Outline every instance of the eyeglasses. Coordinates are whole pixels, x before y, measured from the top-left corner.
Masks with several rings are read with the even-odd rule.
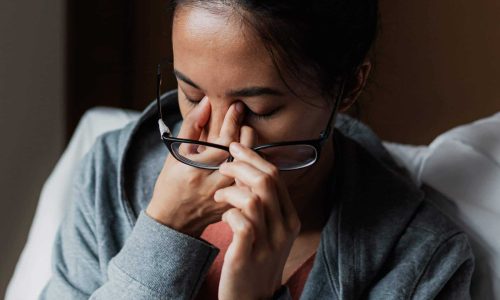
[[[158,121],[161,138],[170,152],[178,161],[197,168],[212,170],[217,170],[222,163],[227,162],[232,162],[234,159],[230,154],[228,146],[189,139],[185,139],[173,137],[169,127],[164,123],[160,99],[160,91],[162,79],[161,74],[160,65],[158,65],[157,78],[157,95]],[[333,110],[325,128],[320,134],[318,139],[282,142],[260,145],[251,148],[265,159],[272,163],[281,171],[288,171],[302,169],[313,165],[319,158],[322,146],[327,139],[331,132],[331,125],[342,97],[345,82],[341,82],[339,92],[335,101]]]

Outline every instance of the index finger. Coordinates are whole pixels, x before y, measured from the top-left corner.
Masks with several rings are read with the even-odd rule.
[[[208,97],[205,96],[199,103],[199,104],[190,111],[184,119],[180,130],[178,136],[180,138],[198,140],[202,132],[210,117],[211,109],[210,102],[208,101]]]

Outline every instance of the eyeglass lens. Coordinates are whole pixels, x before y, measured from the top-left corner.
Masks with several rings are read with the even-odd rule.
[[[275,165],[282,170],[299,168],[311,165],[317,158],[317,154],[316,150],[313,146],[304,144],[292,145],[273,146],[257,149],[257,151],[262,157]],[[172,148],[176,157],[183,162],[195,166],[209,168],[216,168],[229,159],[230,155],[228,151],[217,148],[194,143],[174,142]]]

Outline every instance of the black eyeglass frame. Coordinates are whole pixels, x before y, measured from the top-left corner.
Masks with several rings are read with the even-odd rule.
[[[161,137],[162,140],[170,152],[178,161],[194,167],[210,170],[216,170],[220,167],[213,167],[201,165],[191,161],[189,162],[180,157],[174,149],[172,145],[175,143],[181,143],[196,144],[215,148],[229,152],[228,162],[232,162],[234,159],[231,155],[228,146],[196,140],[173,137],[170,130],[164,121],[161,106],[160,96],[162,78],[161,75],[161,66],[158,64],[157,73],[157,88],[156,95],[158,114],[159,120],[158,120]],[[318,160],[321,153],[321,149],[331,132],[331,127],[342,98],[344,87],[344,80],[341,83],[339,92],[335,101],[333,110],[330,116],[327,124],[324,130],[320,132],[320,137],[317,139],[279,142],[255,146],[251,148],[258,153],[263,149],[280,146],[306,145],[314,148],[316,152],[316,156],[313,162],[294,168],[277,168],[281,171],[290,171],[305,168],[314,165]]]

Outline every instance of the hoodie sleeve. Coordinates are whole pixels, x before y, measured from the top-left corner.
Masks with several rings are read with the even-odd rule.
[[[411,299],[471,299],[470,292],[470,287],[471,279],[474,268],[474,259],[466,236],[463,232],[454,235],[439,245],[430,257],[426,267],[416,283]]]
[[[197,293],[209,268],[216,256],[219,250],[211,245],[200,240],[174,230],[159,223],[147,215],[145,211],[141,212],[132,233],[121,250],[110,262],[108,266],[108,282],[93,293],[90,299],[112,299],[112,297],[120,297],[117,299],[193,299]]]
[[[107,215],[96,213],[100,208],[94,205],[97,187],[94,170],[100,159],[95,159],[95,150],[84,157],[80,165],[72,187],[70,210],[59,228],[53,248],[52,264],[53,274],[38,299],[193,299],[199,289],[208,270],[219,251],[216,247],[202,240],[189,236],[157,222],[142,211],[130,234],[119,252],[107,263],[100,259],[101,250],[106,247],[107,241],[97,238],[96,226],[97,216],[105,217]]]

